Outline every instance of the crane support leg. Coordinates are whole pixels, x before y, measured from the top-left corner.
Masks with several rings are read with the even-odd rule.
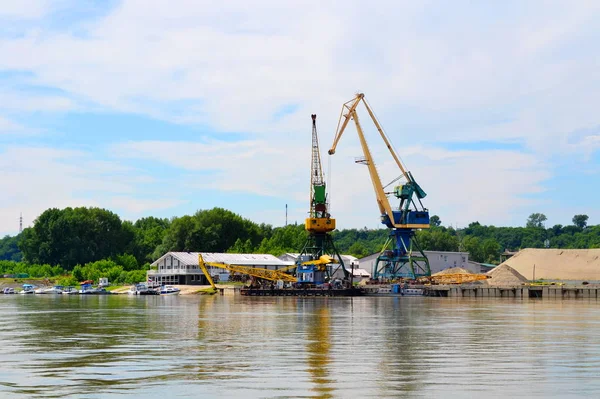
[[[411,229],[393,229],[390,235],[395,244],[395,248],[390,250],[385,248],[377,258],[373,278],[377,279],[382,278],[390,279],[399,278],[410,278],[414,279],[425,276],[431,276],[429,262],[425,254],[419,247],[415,237],[415,231]]]

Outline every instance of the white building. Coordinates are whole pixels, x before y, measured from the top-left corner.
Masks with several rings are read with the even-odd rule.
[[[474,273],[479,273],[479,268],[469,262],[468,256],[469,256],[468,252],[457,252],[435,251],[424,251],[429,261],[431,272],[433,274],[449,268],[460,267],[468,270]],[[380,253],[375,253],[359,260],[361,267],[372,274],[373,276],[376,260]]]
[[[147,281],[162,284],[185,285],[206,285],[208,282],[199,266],[198,252],[168,252],[151,264],[152,270],[147,271]],[[275,270],[292,265],[294,263],[283,261],[272,255],[266,254],[244,254],[222,253],[201,253],[205,262],[211,262],[245,266]],[[213,267],[208,267],[209,273],[213,276],[219,275],[221,280],[226,279],[229,274],[227,270]]]

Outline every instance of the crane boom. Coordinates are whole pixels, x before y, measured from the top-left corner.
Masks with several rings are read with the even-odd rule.
[[[414,180],[411,173],[406,170],[390,143],[374,113],[366,101],[363,93],[358,93],[354,99],[343,104],[334,141],[328,153],[331,155],[335,154],[337,146],[350,120],[354,120],[364,156],[359,162],[367,165],[376,196],[377,203],[381,213],[383,223],[392,228],[402,228],[425,229],[430,227],[428,213],[421,211],[408,211],[412,202],[414,193],[419,201],[427,195]],[[358,117],[357,108],[362,101],[385,144],[407,182],[406,184],[397,186],[394,191],[395,196],[402,200],[398,211],[393,210],[384,189]]]
[[[296,268],[296,265],[289,266],[283,269],[275,270],[262,269],[239,265],[232,265],[214,262],[205,262],[203,259],[201,254],[199,254],[199,265],[210,283],[212,280],[206,266],[219,268],[234,272],[240,273],[272,281],[276,281],[281,280],[285,282],[296,282],[296,278],[284,271]],[[214,283],[211,284],[214,289]]]

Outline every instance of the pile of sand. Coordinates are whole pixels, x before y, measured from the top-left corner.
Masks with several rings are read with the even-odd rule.
[[[431,275],[434,276],[439,276],[451,274],[472,274],[472,272],[466,269],[459,267],[455,267],[453,268],[449,268]]]
[[[502,265],[508,265],[529,279],[534,279],[534,265],[535,267],[535,279],[581,280],[600,280],[600,249],[524,249],[505,261]]]
[[[528,283],[528,279],[526,278],[514,269],[509,266],[505,264],[501,264],[503,265],[498,266],[486,274],[492,278],[485,281],[489,286],[514,286],[523,284]]]

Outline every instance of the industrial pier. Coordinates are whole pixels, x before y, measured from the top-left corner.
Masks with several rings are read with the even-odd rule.
[[[421,287],[424,291],[424,296],[439,297],[467,297],[490,298],[527,298],[560,299],[600,298],[600,287],[596,286],[561,286],[557,285],[541,286],[525,286],[487,287],[480,287],[464,285],[458,286],[441,285],[439,286],[425,286]]]

